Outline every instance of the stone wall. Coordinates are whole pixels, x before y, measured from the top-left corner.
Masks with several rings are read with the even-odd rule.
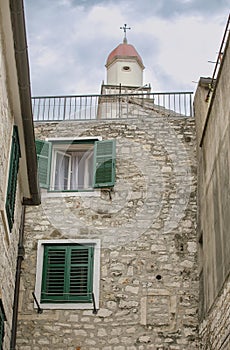
[[[7,320],[5,323],[5,333],[3,349],[8,350],[10,345],[12,314],[15,279],[16,261],[17,257],[18,231],[20,222],[22,193],[20,184],[18,182],[15,209],[15,221],[12,232],[9,233],[5,211],[6,195],[8,182],[9,164],[12,134],[13,130],[14,120],[12,112],[12,107],[10,101],[8,80],[6,64],[6,38],[3,34],[2,21],[2,15],[8,16],[0,11],[0,150],[1,148],[0,157],[0,297],[2,301]],[[8,5],[6,2],[4,6]]]
[[[217,298],[210,311],[204,321],[200,324],[200,329],[201,349],[205,349],[216,350],[216,349],[227,350],[229,349],[230,339],[229,327],[230,313],[230,283],[228,277],[228,280],[221,291],[219,299]]]
[[[200,283],[201,287],[200,300],[200,313],[201,325],[200,329],[202,337],[202,349],[212,349],[210,350],[226,349],[230,347],[230,339],[225,336],[230,333],[229,298],[230,247],[229,232],[230,223],[229,204],[230,182],[229,184],[230,154],[230,106],[229,102],[230,82],[230,58],[229,37],[227,41],[225,51],[220,68],[214,90],[209,101],[206,101],[210,79],[202,78],[197,90],[194,103],[195,107],[195,117],[197,129],[198,141],[198,158],[199,170],[198,174],[199,182],[198,191],[199,195],[198,204],[198,216],[200,244]]]
[[[69,197],[54,196],[44,192],[41,207],[27,207],[25,230],[25,244],[26,254],[22,269],[21,295],[17,341],[17,350],[61,349],[76,350],[145,350],[149,349],[168,350],[197,349],[198,307],[198,287],[196,229],[196,158],[194,120],[187,118],[165,118],[153,113],[148,117],[130,120],[48,123],[36,123],[35,130],[37,139],[44,139],[48,137],[77,137],[100,136],[104,139],[116,139],[116,183],[112,192],[104,190],[99,191],[99,197],[88,196],[79,194]],[[42,314],[38,314],[33,302],[32,293],[35,287],[37,244],[39,239],[70,239],[73,238],[101,239],[100,309],[96,315],[90,310],[44,310]]]

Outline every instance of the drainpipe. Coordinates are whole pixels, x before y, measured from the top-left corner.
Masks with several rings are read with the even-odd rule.
[[[18,251],[17,262],[15,278],[15,283],[14,298],[13,309],[12,324],[11,335],[10,350],[15,350],[16,342],[17,325],[18,317],[18,309],[19,299],[20,283],[21,265],[24,258],[24,232],[25,214],[26,206],[23,205],[22,208],[21,217],[21,221],[19,231]]]
[[[23,0],[9,0],[10,6],[12,27],[14,42],[16,66],[17,68],[19,92],[20,97],[21,111],[26,151],[27,168],[30,192],[31,198],[25,198],[23,204],[28,205],[37,205],[41,203],[40,192],[37,174],[37,162],[34,138],[34,130],[32,110],[31,95],[28,57],[25,22]]]

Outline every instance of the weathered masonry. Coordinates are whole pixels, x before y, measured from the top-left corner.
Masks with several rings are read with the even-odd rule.
[[[93,349],[97,350],[196,349],[198,333],[198,287],[196,225],[196,151],[194,118],[183,115],[190,105],[190,94],[152,95],[150,87],[139,88],[144,66],[135,49],[125,41],[108,56],[107,64],[109,85],[102,85],[102,95],[71,98],[40,98],[34,100],[35,130],[40,181],[42,189],[42,203],[40,207],[26,208],[25,243],[26,257],[23,263],[21,277],[21,294],[18,330],[17,349],[30,350]],[[158,103],[161,97],[168,103]]]
[[[149,115],[132,119],[49,122],[37,122],[35,126],[36,140],[48,140],[53,145],[49,153],[52,157],[50,164],[50,180],[49,187],[42,190],[42,205],[38,208],[28,208],[26,216],[25,238],[26,258],[23,265],[18,340],[18,349],[102,349],[106,350],[139,349],[197,349],[197,329],[198,283],[196,253],[196,163],[194,118],[176,117],[167,117],[151,110]],[[51,258],[49,268],[43,251],[56,248],[56,258],[62,254],[68,261],[70,252],[63,253],[65,249],[80,249],[93,249],[93,256],[86,261],[89,274],[86,282],[86,272],[82,272],[82,279],[76,280],[70,276],[70,285],[66,287],[66,292],[60,297],[59,285],[53,286],[47,275],[53,269]],[[115,182],[95,188],[89,171],[94,167],[92,148],[107,139],[115,145],[112,160],[116,163]],[[68,172],[70,157],[80,157],[78,168],[82,170],[74,177],[78,184],[71,182]],[[32,296],[34,291],[44,313],[38,314]],[[71,292],[77,284],[83,284],[80,295],[71,296]],[[65,165],[65,175],[58,157],[62,152]],[[78,271],[77,262],[72,253],[73,271]],[[87,173],[87,181],[81,182],[81,173]],[[48,293],[43,287],[50,282]],[[95,305],[91,294],[94,293]]]
[[[230,345],[229,282],[230,253],[229,238],[229,174],[230,165],[229,94],[230,88],[229,33],[229,16],[213,77],[200,79],[194,101],[195,119],[192,115],[192,92],[152,93],[150,85],[143,85],[144,64],[136,49],[127,42],[125,25],[125,39],[109,55],[106,61],[107,79],[99,95],[36,97],[31,100],[25,26],[22,0],[0,0],[0,211],[0,349],[10,350],[186,350],[200,349],[209,350],[228,350]],[[38,178],[40,183],[42,202],[40,198]]]
[[[37,166],[30,92],[27,50],[22,5],[21,1],[0,0],[0,7],[0,150],[0,268],[0,349],[15,349],[16,339],[17,309],[18,304],[20,265],[23,258],[23,222],[25,205],[40,204],[39,188],[37,178]]]
[[[199,164],[198,170],[199,186],[198,191],[199,195],[198,202],[198,234],[200,249],[199,273],[200,277],[200,326],[201,348],[214,350],[219,349],[227,350],[230,346],[230,283],[229,279],[230,265],[230,241],[229,237],[230,217],[229,203],[230,197],[230,184],[229,180],[230,170],[230,106],[229,102],[230,80],[230,49],[229,45],[230,37],[228,33],[230,24],[230,17],[229,17],[220,51],[221,61],[219,72],[211,79],[201,77],[194,102],[197,133],[198,158]]]

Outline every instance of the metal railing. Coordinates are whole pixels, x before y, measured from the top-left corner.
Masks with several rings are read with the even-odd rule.
[[[34,121],[58,121],[109,119],[130,118],[155,114],[169,116],[177,116],[192,117],[192,92],[168,92],[166,93],[149,93],[123,94],[89,95],[63,96],[50,96],[32,97],[32,104]]]

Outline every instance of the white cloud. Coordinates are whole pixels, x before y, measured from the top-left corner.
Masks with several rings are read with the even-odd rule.
[[[157,42],[157,50],[151,50],[151,45],[147,55],[144,59],[146,67],[146,78],[151,77],[155,82],[155,86],[167,88],[168,82],[156,82],[156,76],[160,77],[157,71],[159,67],[166,76],[170,76],[172,81],[178,86],[191,88],[193,86],[192,81],[198,80],[201,75],[212,75],[213,66],[207,60],[215,60],[217,51],[221,40],[223,29],[220,24],[220,20],[209,22],[204,22],[202,17],[188,16],[177,18],[177,20],[171,21],[154,17],[139,23],[137,28],[138,32],[142,32],[142,37],[148,36],[150,31],[153,33],[153,37]]]
[[[108,3],[102,3],[91,6],[87,3],[87,8],[83,6],[83,2],[74,7],[72,0],[60,0],[56,2],[46,2],[41,6],[41,0],[34,2],[27,1],[28,5],[27,12],[28,41],[29,45],[31,72],[33,91],[35,95],[99,93],[101,81],[105,78],[105,62],[108,55],[122,40],[123,34],[119,27],[126,23],[133,29],[128,32],[128,41],[135,46],[142,57],[146,68],[144,75],[144,82],[151,83],[153,90],[186,90],[195,89],[192,80],[198,80],[201,75],[206,76],[212,74],[213,66],[207,60],[214,60],[221,41],[224,28],[227,17],[225,13],[214,15],[209,20],[202,15],[182,14],[170,18],[156,15],[157,9],[153,11],[147,11],[148,7],[152,9],[151,2],[145,1],[145,12],[140,12],[139,2],[132,7],[130,1],[121,3],[113,1]]]

